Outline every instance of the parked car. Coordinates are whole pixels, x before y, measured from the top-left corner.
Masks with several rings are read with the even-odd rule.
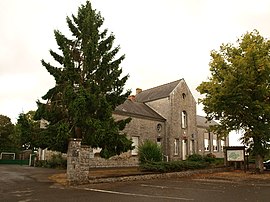
[[[263,162],[264,168],[264,170],[270,170],[270,160],[266,160],[268,161]]]

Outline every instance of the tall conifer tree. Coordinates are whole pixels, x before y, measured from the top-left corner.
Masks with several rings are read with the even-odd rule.
[[[78,10],[77,16],[67,17],[67,24],[72,34],[72,38],[68,38],[57,30],[53,31],[61,54],[50,50],[51,56],[59,63],[59,67],[54,66],[42,60],[42,64],[55,79],[56,85],[52,88],[42,97],[48,103],[37,102],[38,108],[35,119],[46,119],[49,123],[48,127],[42,134],[47,140],[49,148],[66,152],[67,148],[68,139],[72,137],[78,138],[82,138],[83,143],[91,146],[95,148],[102,148],[101,156],[106,158],[132,149],[132,143],[121,131],[130,120],[115,121],[112,116],[113,110],[125,101],[130,93],[130,91],[124,92],[124,87],[129,75],[122,76],[122,69],[119,64],[124,60],[124,55],[117,57],[120,47],[112,45],[115,38],[113,34],[108,34],[108,29],[102,30],[101,28],[104,20],[98,11],[92,9],[91,3],[88,0],[85,5],[81,5]]]

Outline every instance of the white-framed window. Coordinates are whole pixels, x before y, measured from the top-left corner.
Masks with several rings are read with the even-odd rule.
[[[213,151],[218,151],[217,140],[213,139]]]
[[[217,152],[218,150],[218,145],[217,142],[218,144],[217,140],[217,136],[215,133],[213,136],[213,151]]]
[[[209,141],[210,142],[209,140],[211,138],[209,137],[209,133],[204,133],[204,151],[209,151],[210,149]]]
[[[183,129],[187,127],[187,115],[186,111],[182,111],[181,116],[181,125]]]
[[[179,139],[177,138],[175,139],[174,140],[174,155],[179,155]]]
[[[132,155],[138,155],[138,149],[139,141],[139,137],[135,136],[132,136],[132,146],[134,146],[134,148],[131,152]]]
[[[225,142],[226,141],[222,140],[220,141],[221,147],[221,151],[223,151],[224,150]]]

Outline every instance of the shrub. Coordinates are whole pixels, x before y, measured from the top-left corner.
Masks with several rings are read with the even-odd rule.
[[[35,162],[35,166],[37,167],[40,167],[49,168],[49,164],[48,164],[47,160],[39,160]]]
[[[204,159],[206,162],[213,163],[215,160],[216,156],[214,154],[210,153],[208,154],[205,156],[204,155]]]
[[[51,159],[47,160],[40,160],[36,162],[35,166],[39,167],[50,168],[57,168],[66,169],[67,165],[67,160],[64,158],[63,158],[61,154],[56,154],[58,155],[52,155]]]
[[[189,161],[203,161],[204,159],[202,155],[198,154],[191,154],[193,155],[189,155],[187,159]]]
[[[214,165],[219,166],[224,166],[224,158],[215,158]]]
[[[162,161],[162,154],[160,146],[159,146],[155,143],[149,140],[146,140],[143,144],[138,147],[138,149],[139,163],[142,164],[152,162],[158,162]]]
[[[168,172],[178,172],[188,170],[201,169],[206,168],[209,164],[205,162],[187,161],[173,161],[171,162],[151,162],[145,163],[140,165],[141,169],[145,171],[158,172],[163,172],[161,173]]]

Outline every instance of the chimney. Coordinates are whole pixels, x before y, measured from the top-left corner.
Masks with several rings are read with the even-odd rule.
[[[140,88],[136,88],[136,95],[142,92],[142,89]]]
[[[128,100],[135,102],[136,101],[135,97],[136,99],[135,95],[129,95],[128,98]]]

